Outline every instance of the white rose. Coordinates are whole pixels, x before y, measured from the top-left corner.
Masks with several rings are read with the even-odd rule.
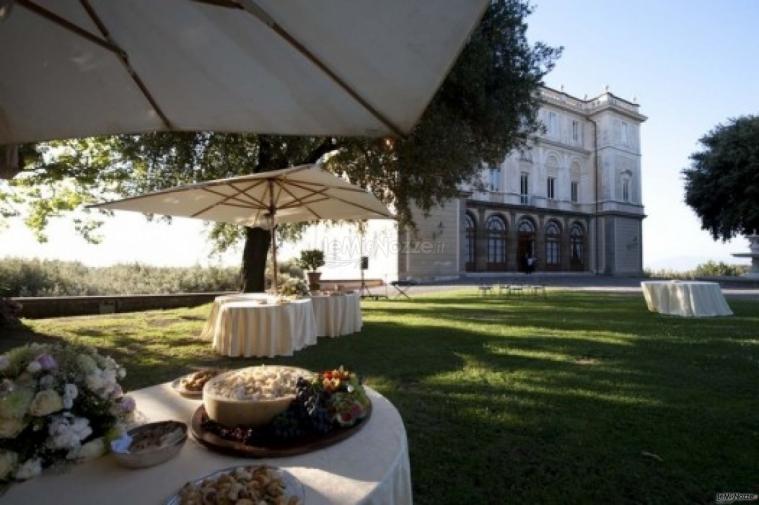
[[[79,461],[85,461],[97,458],[106,453],[106,445],[102,436],[88,442],[81,446],[80,448],[69,451],[67,455],[67,459],[75,459]]]
[[[78,390],[75,384],[66,383],[64,387],[63,404],[65,409],[72,409],[74,401],[78,396]]]
[[[26,461],[20,466],[16,472],[15,476],[17,480],[25,480],[33,478],[37,476],[41,473],[42,469],[41,460],[38,458],[33,458]]]
[[[46,416],[55,412],[62,410],[64,406],[61,396],[55,390],[44,390],[37,393],[32,402],[29,411],[31,415],[41,417]]]
[[[8,478],[15,470],[17,465],[18,457],[17,453],[10,451],[0,450],[0,481]]]
[[[65,413],[53,417],[48,429],[49,438],[46,442],[47,446],[52,449],[67,449],[65,450],[79,449],[81,441],[92,435],[92,430],[89,425],[89,421],[85,418],[78,418],[69,413]]]
[[[36,373],[41,370],[42,367],[38,361],[34,360],[29,363],[26,369],[29,373],[33,374]]]

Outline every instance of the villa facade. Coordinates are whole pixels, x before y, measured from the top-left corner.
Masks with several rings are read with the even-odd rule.
[[[481,184],[461,188],[461,196],[431,211],[427,216],[416,213],[416,231],[400,229],[392,222],[372,222],[359,248],[347,248],[335,242],[356,235],[337,230],[319,232],[321,246],[327,253],[326,278],[355,278],[357,273],[353,258],[360,254],[370,256],[369,277],[428,280],[438,280],[523,271],[528,255],[537,258],[536,270],[551,272],[584,272],[615,275],[633,275],[642,273],[642,221],[645,217],[641,191],[641,162],[640,125],[647,119],[639,111],[639,104],[617,97],[607,90],[593,99],[580,99],[550,88],[542,88],[540,95],[542,103],[539,116],[546,129],[525,149],[510,153],[500,165],[483,167]]]

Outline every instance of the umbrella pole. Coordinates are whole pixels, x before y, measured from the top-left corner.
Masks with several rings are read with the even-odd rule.
[[[277,256],[276,229],[276,225],[273,224],[271,228],[272,257],[273,269],[272,273],[273,277],[273,284],[275,295],[278,291],[278,279]]]
[[[276,254],[277,250],[276,237],[276,218],[275,220],[276,209],[274,193],[274,183],[272,179],[268,179],[270,205],[269,203],[270,229],[272,249],[272,272],[274,293],[278,294],[278,272]]]

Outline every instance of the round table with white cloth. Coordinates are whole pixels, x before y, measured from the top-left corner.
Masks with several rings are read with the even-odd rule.
[[[157,466],[134,470],[121,467],[111,455],[71,467],[62,473],[48,471],[36,479],[11,485],[7,493],[0,498],[3,505],[25,505],[51,503],[59,505],[161,505],[188,481],[197,479],[218,470],[239,465],[266,464],[286,469],[301,481],[305,489],[305,505],[404,505],[412,503],[411,480],[406,432],[400,414],[389,401],[374,390],[366,388],[373,404],[373,412],[365,427],[349,438],[335,445],[309,453],[292,457],[268,459],[251,459],[225,455],[209,450],[190,437],[177,457]],[[201,401],[180,397],[167,383],[132,392],[139,412],[149,422],[173,419],[188,423]]]
[[[317,329],[310,298],[306,298],[283,303],[277,303],[265,294],[243,294],[218,297],[214,300],[209,318],[200,336],[212,340],[212,348],[222,355],[234,357],[260,357],[291,356],[295,351],[317,343]],[[259,303],[266,300],[266,304]]]
[[[724,316],[733,314],[725,299],[718,283],[690,281],[647,281],[640,284],[649,310],[658,313],[688,317]]]
[[[355,333],[360,331],[362,327],[362,317],[360,305],[360,296],[356,293],[351,294],[327,295],[312,295],[311,297],[317,328],[317,335],[333,337]]]

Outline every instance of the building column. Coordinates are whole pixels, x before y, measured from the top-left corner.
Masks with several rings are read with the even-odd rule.
[[[537,270],[546,271],[545,231],[544,233],[545,215],[540,214],[534,217],[537,224],[537,228],[535,234],[535,247],[534,256],[538,258]]]
[[[478,218],[475,248],[475,271],[482,272],[487,270],[487,235],[485,213],[485,208],[477,208],[477,220]]]
[[[560,269],[563,271],[571,271],[571,258],[570,235],[571,220],[565,217],[562,221],[562,227],[560,239]]]
[[[519,270],[518,245],[518,224],[515,213],[512,210],[510,213],[509,211],[510,223],[507,234],[507,271],[517,272]]]

